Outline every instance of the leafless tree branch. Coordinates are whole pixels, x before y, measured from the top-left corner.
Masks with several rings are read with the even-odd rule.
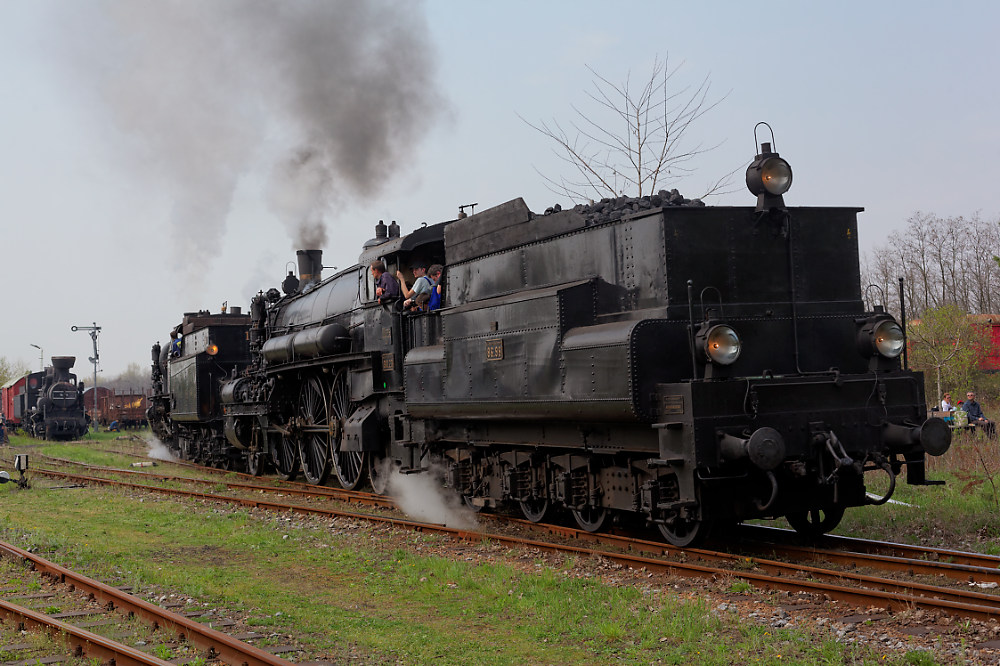
[[[671,69],[668,60],[656,58],[649,77],[634,87],[631,71],[621,84],[615,83],[588,66],[593,78],[594,89],[585,93],[597,110],[590,112],[571,104],[575,116],[568,133],[557,121],[533,123],[521,118],[530,127],[554,142],[556,155],[569,165],[573,175],[555,178],[539,173],[553,192],[580,201],[592,198],[616,197],[621,195],[644,196],[655,192],[663,183],[682,178],[693,172],[690,162],[695,158],[718,147],[721,142],[706,147],[702,142],[689,145],[687,138],[694,123],[728,97],[728,93],[715,100],[710,99],[711,84],[707,75],[696,88],[684,87],[674,90],[671,83],[683,63]],[[711,183],[701,198],[727,192],[738,167]]]

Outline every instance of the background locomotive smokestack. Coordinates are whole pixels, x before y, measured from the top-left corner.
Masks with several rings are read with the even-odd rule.
[[[51,359],[55,380],[59,382],[69,381],[69,371],[75,364],[75,356],[53,356]]]
[[[296,254],[299,268],[300,288],[304,290],[309,284],[321,282],[322,276],[322,250],[298,250]]]
[[[202,276],[222,239],[234,191],[257,157],[272,160],[266,193],[268,206],[290,231],[293,249],[325,246],[326,222],[332,208],[347,198],[375,196],[401,165],[411,164],[410,154],[441,112],[447,111],[435,79],[436,68],[422,3],[385,0],[348,1],[306,0],[285,3],[262,0],[205,3],[194,0],[103,0],[59,7],[73,83],[89,94],[99,93],[106,108],[96,110],[101,127],[114,127],[109,143],[123,147],[129,174],[141,174],[170,197],[172,228],[161,233],[178,244],[175,254],[181,275]]]

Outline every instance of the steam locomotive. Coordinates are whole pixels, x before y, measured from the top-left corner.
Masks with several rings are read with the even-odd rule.
[[[848,507],[887,502],[905,465],[910,484],[925,484],[925,454],[941,455],[950,447],[950,429],[939,419],[927,418],[922,375],[904,367],[905,333],[882,304],[866,311],[859,278],[857,208],[788,208],[782,198],[791,183],[791,166],[765,143],[747,172],[748,187],[758,198],[757,207],[709,207],[666,190],[650,197],[611,199],[536,216],[521,199],[401,235],[397,224],[379,223],[355,265],[323,279],[320,250],[298,251],[299,276],[253,298],[249,313],[189,313],[176,330],[183,337],[175,353],[154,345],[150,420],[161,437],[186,456],[224,466],[243,465],[260,474],[268,463],[287,479],[301,472],[310,483],[323,484],[332,473],[346,489],[368,481],[383,493],[391,473],[433,473],[475,509],[514,505],[532,522],[567,511],[583,530],[600,530],[611,522],[638,519],[657,527],[668,542],[684,547],[702,539],[713,525],[784,516],[799,532],[816,535],[834,529]],[[445,264],[443,309],[415,314],[377,297],[370,264],[379,261],[411,281],[410,265]],[[866,493],[870,475],[882,476],[882,493]]]
[[[84,409],[83,396],[84,386],[70,370],[75,365],[75,356],[52,356],[52,364],[42,372],[30,373],[25,377],[22,392],[12,396],[12,417],[28,435],[49,440],[66,440],[78,438],[86,434],[88,427],[88,418]]]

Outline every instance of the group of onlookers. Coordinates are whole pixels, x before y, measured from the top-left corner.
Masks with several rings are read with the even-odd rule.
[[[976,393],[968,390],[965,401],[959,400],[957,404],[953,404],[951,394],[947,392],[943,393],[940,410],[948,414],[945,418],[955,423],[954,412],[963,412],[966,416],[967,425],[973,425],[982,430],[990,437],[995,436],[996,431],[995,424],[990,420],[986,418],[981,406],[976,399]]]
[[[369,265],[375,281],[375,295],[381,303],[402,299],[402,309],[409,311],[432,311],[441,308],[442,286],[441,280],[444,268],[441,264],[433,264],[429,267],[421,263],[414,263],[411,267],[414,277],[413,287],[408,287],[403,271],[397,271],[395,279],[387,273],[384,261],[374,261]]]

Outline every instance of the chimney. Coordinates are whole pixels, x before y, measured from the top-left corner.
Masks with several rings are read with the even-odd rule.
[[[51,359],[54,372],[54,379],[58,382],[64,382],[69,380],[69,370],[75,365],[75,357],[71,356],[53,356]]]
[[[300,283],[300,289],[304,290],[310,283],[319,283],[322,278],[322,250],[298,250],[297,255]]]

